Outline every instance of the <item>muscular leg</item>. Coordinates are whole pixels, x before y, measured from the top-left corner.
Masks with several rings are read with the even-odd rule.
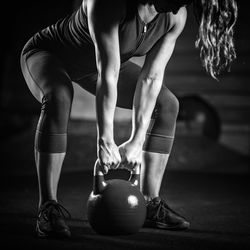
[[[141,186],[144,194],[147,199],[152,199],[159,196],[160,189],[162,180],[172,147],[174,139],[176,124],[177,114],[178,116],[179,104],[177,98],[169,91],[167,87],[163,86],[158,97],[154,113],[152,117],[150,126],[147,133],[146,141],[144,145],[144,166],[142,174],[142,181]]]
[[[38,52],[27,58],[25,55],[21,57],[21,65],[24,77],[30,90],[34,96],[42,105],[40,117],[37,126],[34,151],[39,185],[39,207],[48,200],[53,200],[57,201],[57,189],[62,166],[66,152],[67,136],[67,128],[73,96],[73,89],[71,81],[61,64],[54,56],[46,52]]]

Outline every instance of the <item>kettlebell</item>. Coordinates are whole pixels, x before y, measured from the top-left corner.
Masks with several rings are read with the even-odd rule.
[[[105,180],[104,175],[100,168],[99,162],[97,160],[94,167],[93,186],[93,190],[90,194],[87,203],[87,217],[89,223],[96,233],[104,235],[122,235],[133,234],[139,231],[144,223],[146,215],[146,203],[144,197],[140,191],[140,167],[135,168],[131,173],[128,181],[121,179],[115,179]]]

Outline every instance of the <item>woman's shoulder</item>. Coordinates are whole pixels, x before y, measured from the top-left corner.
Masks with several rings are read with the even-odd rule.
[[[105,11],[109,13],[119,10],[123,10],[130,4],[134,5],[135,2],[137,2],[136,0],[133,4],[133,1],[131,0],[95,0],[82,0],[82,5],[84,9],[88,8],[88,6],[102,7],[103,9],[103,11]]]
[[[100,17],[107,16],[115,16],[122,19],[125,14],[130,7],[130,4],[134,1],[130,0],[104,0],[106,1],[100,0],[83,0],[82,4],[83,8],[85,11],[85,13],[89,13],[89,9],[94,10],[94,13]]]
[[[187,11],[186,7],[181,7],[177,13],[176,14],[170,13],[169,18],[170,26],[169,24],[170,29],[175,26],[184,27],[187,19]]]

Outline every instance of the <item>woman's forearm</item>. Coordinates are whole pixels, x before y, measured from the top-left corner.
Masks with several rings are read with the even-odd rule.
[[[117,79],[115,79],[115,77],[108,79],[100,76],[97,81],[96,98],[97,132],[98,140],[103,140],[109,142],[109,141],[113,141],[113,132],[114,114],[116,105],[117,97]]]
[[[163,76],[159,76],[155,77],[139,77],[134,97],[133,107],[132,126],[132,131],[130,139],[131,140],[142,145],[144,142],[146,134],[149,124],[153,110],[155,106],[158,95],[160,91],[163,79]]]

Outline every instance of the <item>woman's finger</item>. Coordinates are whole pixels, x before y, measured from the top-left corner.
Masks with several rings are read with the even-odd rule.
[[[103,174],[107,174],[109,170],[109,167],[106,165],[101,164],[101,172],[102,170]]]

